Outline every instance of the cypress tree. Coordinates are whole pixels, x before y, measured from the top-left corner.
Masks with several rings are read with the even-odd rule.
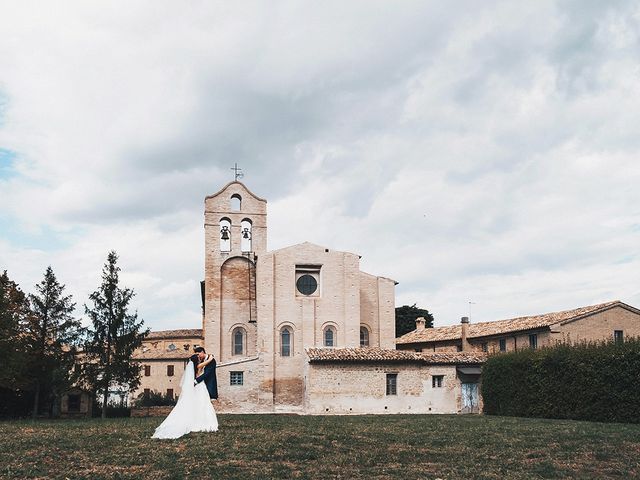
[[[82,328],[80,321],[72,316],[75,306],[70,295],[64,295],[65,285],[59,283],[50,265],[46,270],[42,281],[35,286],[35,294],[29,294],[30,315],[26,318],[23,338],[30,365],[29,369],[34,391],[34,399],[32,415],[35,419],[43,396],[49,400],[56,398],[71,385],[73,366],[76,354],[76,347],[81,338]]]
[[[99,288],[90,295],[91,306],[85,305],[85,311],[91,321],[85,346],[87,357],[85,368],[88,382],[93,386],[95,392],[102,394],[102,418],[106,418],[108,395],[111,386],[126,386],[130,389],[136,388],[140,382],[140,364],[131,360],[135,351],[141,344],[149,330],[142,330],[144,321],[138,319],[137,311],[133,313],[129,312],[130,303],[135,294],[132,289],[121,287],[119,279],[120,268],[117,264],[118,257],[115,251],[110,251],[102,271],[102,282]]]

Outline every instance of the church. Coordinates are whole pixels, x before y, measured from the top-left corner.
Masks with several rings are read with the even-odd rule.
[[[218,412],[305,413],[339,414],[360,413],[440,413],[478,412],[478,388],[480,366],[485,357],[483,353],[469,352],[426,353],[395,350],[395,280],[360,271],[360,255],[306,242],[273,251],[267,249],[267,202],[236,180],[204,199],[204,279],[201,283],[202,307],[202,328],[152,332],[135,358],[143,364],[142,384],[133,397],[152,390],[177,396],[185,358],[199,345],[214,355],[219,365],[217,370],[219,399],[213,404]]]

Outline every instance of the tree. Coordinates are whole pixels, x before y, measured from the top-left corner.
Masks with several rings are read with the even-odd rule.
[[[428,310],[419,308],[418,308],[415,303],[411,306],[406,305],[395,308],[396,338],[416,329],[415,320],[419,317],[424,317],[426,321],[426,328],[432,328],[434,319],[433,315]]]
[[[0,417],[24,416],[29,412],[24,403],[31,404],[30,392],[25,391],[28,381],[26,364],[27,356],[24,350],[22,341],[21,328],[22,323],[29,314],[28,305],[28,300],[17,284],[10,279],[5,270],[0,276]]]
[[[80,321],[71,316],[75,308],[71,295],[64,295],[65,285],[59,283],[50,265],[45,271],[43,280],[35,286],[35,294],[29,294],[30,315],[24,321],[23,340],[28,358],[29,376],[32,380],[34,392],[33,418],[36,418],[42,397],[52,399],[62,394],[73,382],[73,367],[77,351],[76,349],[83,331]]]
[[[24,363],[25,355],[21,347],[20,325],[29,314],[27,298],[16,283],[9,279],[6,269],[0,277],[0,366],[0,387],[12,390],[22,385],[24,378]]]
[[[95,392],[102,392],[102,418],[106,418],[107,405],[110,386],[125,385],[134,390],[140,383],[140,364],[132,360],[133,353],[142,343],[143,338],[148,334],[148,330],[141,331],[144,322],[138,319],[138,313],[129,313],[129,304],[135,294],[132,289],[121,288],[119,282],[120,268],[117,264],[118,257],[115,251],[110,251],[102,271],[102,282],[99,288],[90,295],[91,307],[85,305],[85,311],[92,323],[88,330],[85,352],[87,356],[85,366],[86,377]]]

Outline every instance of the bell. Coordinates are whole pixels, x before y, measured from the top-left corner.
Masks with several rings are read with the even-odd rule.
[[[243,238],[245,239],[249,239],[250,237],[249,230],[248,228],[244,228],[242,234]]]
[[[224,226],[221,231],[221,239],[224,240],[229,240],[229,232],[228,227]]]

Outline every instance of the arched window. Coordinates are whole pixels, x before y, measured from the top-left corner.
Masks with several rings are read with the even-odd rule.
[[[252,252],[252,223],[250,219],[245,218],[241,223],[241,252]]]
[[[369,345],[369,331],[367,327],[361,325],[360,330],[360,346],[363,347],[368,347]]]
[[[233,330],[232,337],[232,355],[244,355],[245,331],[242,327],[238,327]]]
[[[241,196],[238,194],[234,194],[231,196],[230,203],[230,207],[232,211],[240,211],[241,209]]]
[[[292,339],[293,335],[289,327],[284,327],[281,331],[281,356],[286,357],[291,356],[292,344]]]
[[[220,252],[231,252],[231,221],[227,218],[222,218],[220,221]]]
[[[335,328],[331,326],[329,326],[325,328],[323,336],[324,344],[325,347],[334,347],[336,344],[336,335]]]

